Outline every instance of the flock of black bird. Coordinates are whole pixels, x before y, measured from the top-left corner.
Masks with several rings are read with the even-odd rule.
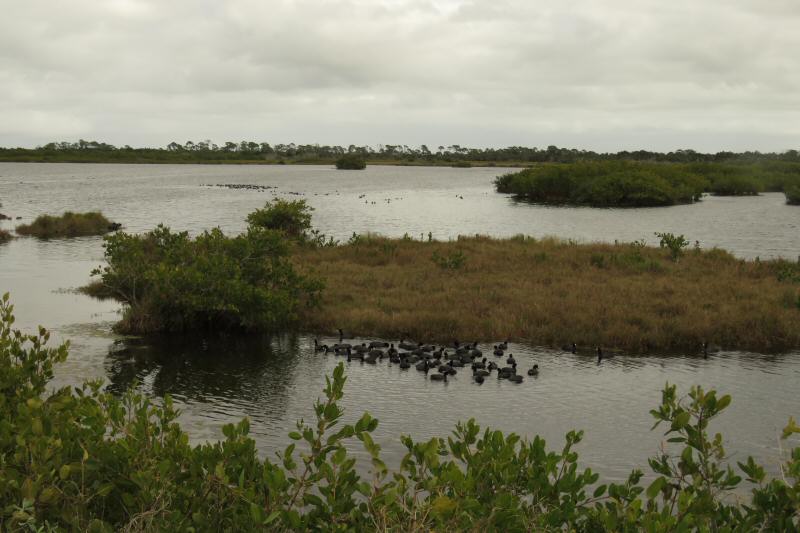
[[[457,339],[449,346],[407,342],[401,339],[398,345],[381,341],[357,344],[345,343],[345,333],[339,329],[339,342],[332,345],[320,344],[318,339],[314,339],[315,351],[345,357],[349,363],[354,360],[373,365],[388,358],[389,364],[397,364],[403,370],[412,368],[425,373],[430,380],[447,382],[448,377],[456,374],[460,368],[470,367],[474,382],[480,384],[495,371],[498,379],[505,379],[514,383],[522,383],[524,379],[517,371],[517,362],[510,352],[507,357],[508,341],[493,346],[491,355],[499,359],[499,363],[487,359],[477,343],[461,344]],[[604,350],[599,346],[589,351],[596,353],[598,364],[616,354],[615,350]],[[588,352],[573,343],[561,348],[565,351],[575,354]],[[710,352],[718,352],[719,348],[704,342],[702,346],[703,355],[707,358]],[[527,372],[527,376],[539,376],[539,364],[534,364]],[[502,366],[504,357],[506,366]]]
[[[397,344],[380,341],[358,344],[344,343],[344,333],[340,331],[339,342],[330,346],[322,344],[315,338],[315,351],[333,355],[346,357],[348,362],[355,360],[368,364],[375,364],[388,358],[389,364],[397,364],[402,369],[409,369],[413,366],[417,371],[424,372],[430,380],[447,382],[448,376],[453,376],[461,369],[470,368],[473,380],[480,385],[495,370],[498,379],[506,379],[514,383],[521,383],[524,378],[517,371],[517,363],[512,353],[505,354],[508,348],[508,341],[493,346],[492,355],[500,359],[498,363],[487,359],[476,343],[462,344],[455,340],[450,347],[420,343],[416,344],[402,340]],[[526,373],[530,376],[537,376],[539,372],[538,364],[534,364]],[[501,366],[504,358],[506,366]]]

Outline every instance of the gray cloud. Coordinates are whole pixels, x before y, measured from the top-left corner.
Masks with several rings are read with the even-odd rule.
[[[526,0],[256,0],[202,1],[110,0],[105,2],[34,0],[9,4],[0,22],[0,145],[33,145],[55,140],[96,139],[119,144],[158,145],[190,139],[250,139],[278,142],[446,144],[481,146],[558,144],[604,150],[643,148],[666,150],[677,148],[781,150],[800,146],[800,5],[794,0],[638,0]]]

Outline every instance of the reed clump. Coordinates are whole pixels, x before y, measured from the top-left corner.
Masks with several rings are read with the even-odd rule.
[[[464,341],[488,341],[507,338],[554,346],[575,342],[580,345],[614,347],[630,351],[696,350],[704,342],[712,342],[725,348],[769,352],[800,348],[800,308],[794,304],[800,296],[800,265],[786,261],[744,261],[721,250],[690,250],[674,262],[668,250],[637,244],[580,244],[553,239],[535,239],[521,236],[502,240],[479,236],[448,242],[424,242],[368,235],[339,246],[299,250],[293,259],[300,268],[327,280],[319,308],[301,315],[301,326],[313,331],[334,331],[339,327],[356,334],[392,338],[402,337],[439,342]],[[442,258],[458,258],[447,264]]]
[[[99,212],[75,213],[68,211],[59,216],[43,215],[38,217],[30,224],[17,226],[16,230],[19,235],[36,237],[44,239],[100,235],[106,234],[119,228],[119,224],[113,223]]]

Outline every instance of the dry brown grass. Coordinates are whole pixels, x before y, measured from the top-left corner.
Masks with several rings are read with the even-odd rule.
[[[433,342],[476,341],[522,340],[542,345],[559,346],[576,341],[577,345],[615,347],[629,351],[698,350],[703,340],[726,348],[767,352],[800,348],[800,265],[783,261],[758,262],[738,260],[722,250],[689,251],[676,264],[669,260],[666,250],[607,244],[579,245],[558,240],[462,238],[455,242],[417,242],[370,237],[359,244],[299,251],[295,259],[302,271],[313,272],[327,280],[320,309],[310,311],[301,319],[303,329],[333,332],[340,327],[353,334],[391,338],[403,337]],[[446,258],[461,251],[466,259],[461,268],[443,268],[431,259],[434,254]]]

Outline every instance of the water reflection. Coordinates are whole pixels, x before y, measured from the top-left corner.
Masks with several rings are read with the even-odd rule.
[[[675,383],[685,393],[692,384],[713,386],[734,396],[733,405],[715,426],[728,440],[728,449],[738,458],[754,453],[776,472],[778,452],[774,435],[799,406],[792,387],[800,375],[797,353],[765,356],[733,352],[715,354],[706,359],[699,355],[617,355],[597,363],[597,358],[513,343],[508,352],[514,354],[522,374],[536,362],[542,372],[518,385],[490,376],[482,386],[473,381],[468,367],[446,382],[434,382],[413,368],[405,371],[385,360],[373,366],[357,361],[346,363],[348,380],[343,406],[352,422],[366,409],[381,421],[376,437],[391,462],[398,462],[405,451],[397,438],[404,433],[420,439],[446,435],[458,421],[474,418],[482,425],[527,435],[540,434],[554,446],[561,444],[564,434],[571,429],[585,429],[587,438],[581,449],[584,463],[615,479],[623,479],[633,466],[646,466],[646,458],[657,451],[663,439],[660,432],[649,432],[652,422],[649,412],[660,400],[660,390],[666,382]],[[282,447],[295,420],[313,418],[312,403],[321,393],[326,375],[346,359],[313,351],[313,337],[289,335],[277,337],[207,338],[188,341],[169,339],[112,349],[104,363],[112,391],[121,392],[136,382],[141,390],[155,396],[171,395],[185,412],[181,419],[198,441],[218,437],[221,426],[248,416],[260,450],[266,454]],[[352,451],[366,458],[357,446]]]

